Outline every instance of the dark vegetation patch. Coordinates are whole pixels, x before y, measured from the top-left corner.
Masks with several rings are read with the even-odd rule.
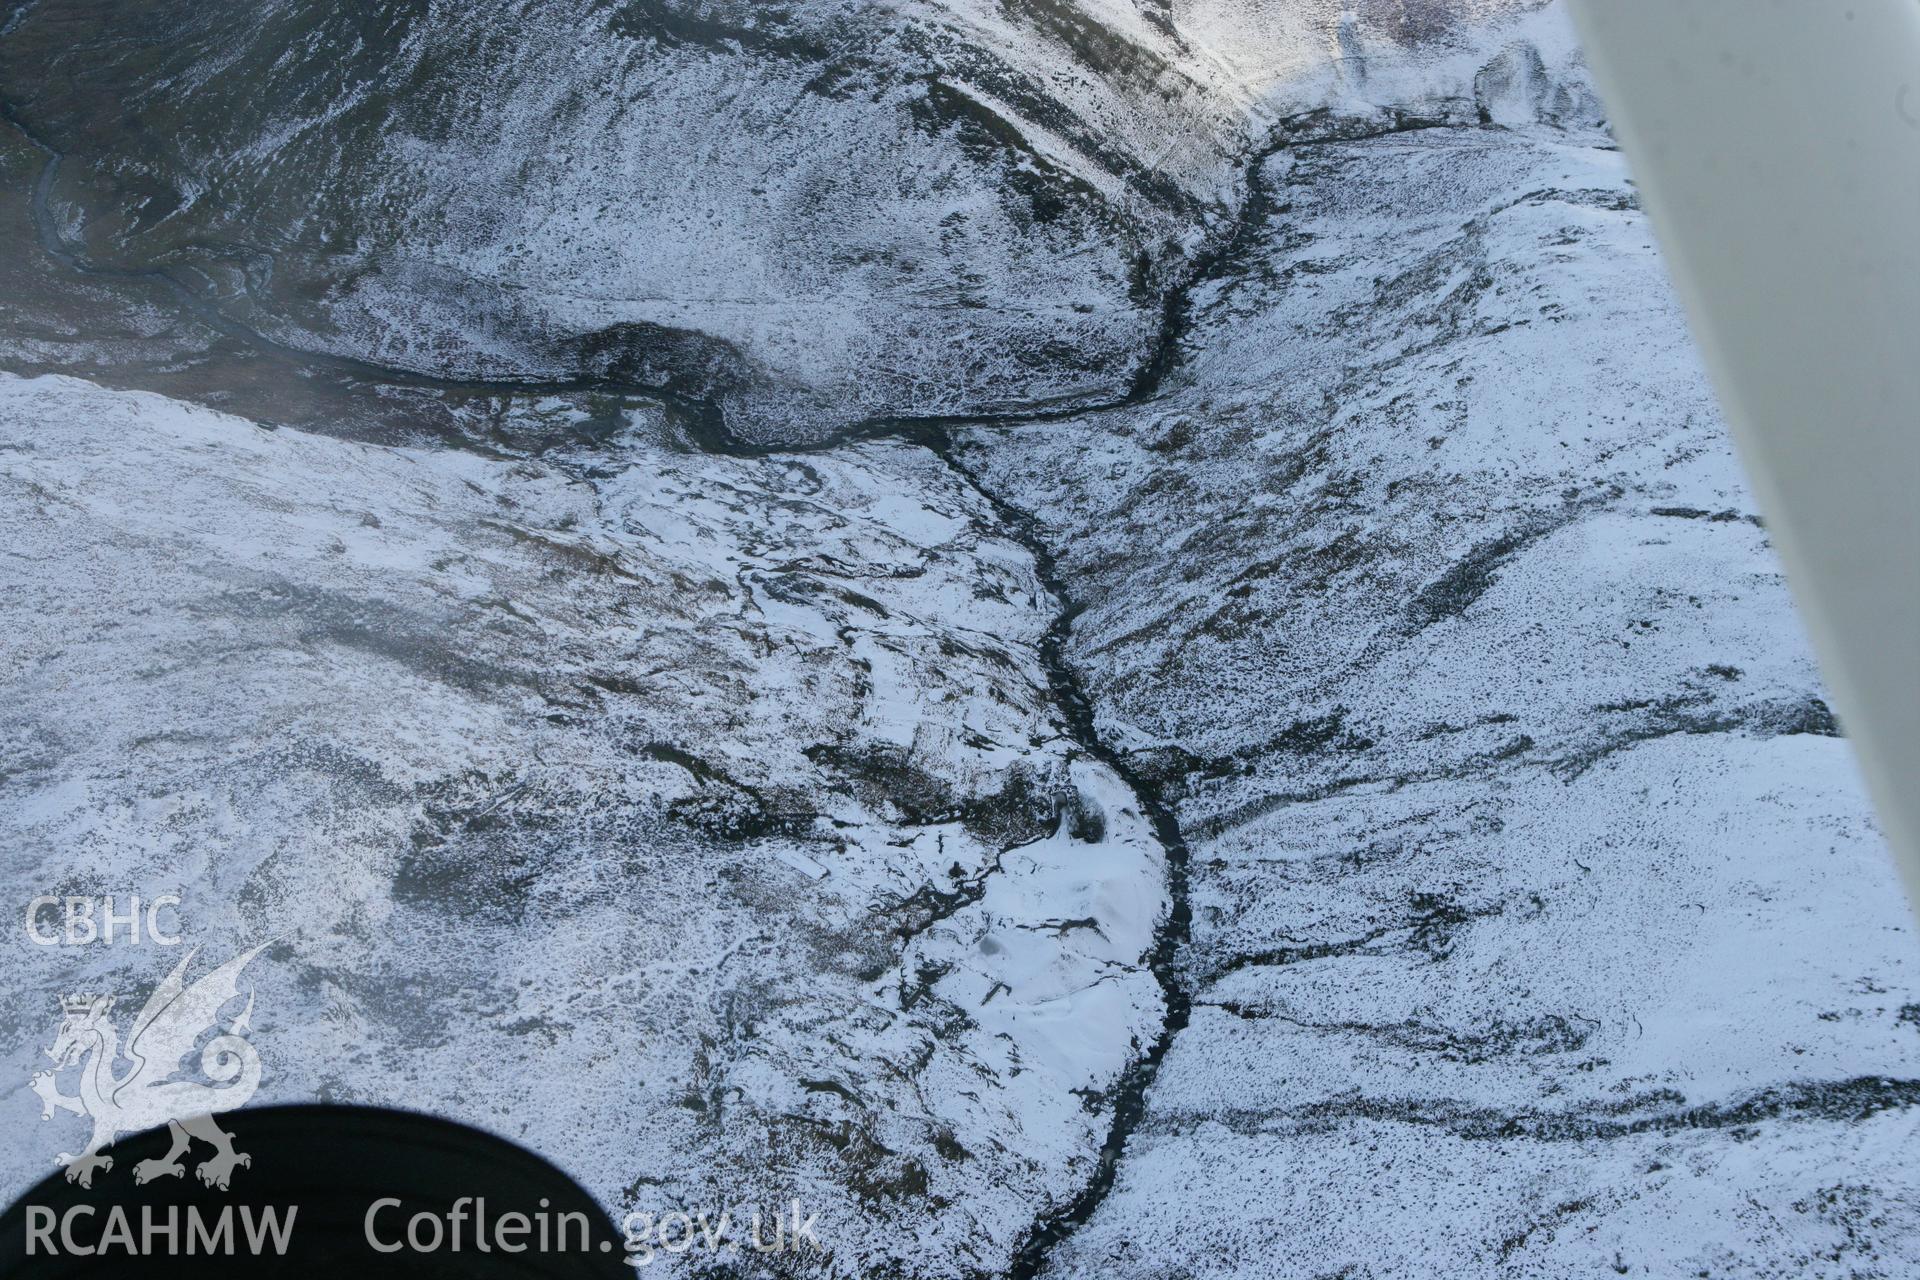
[[[1540,535],[1540,531],[1521,529],[1507,532],[1479,543],[1415,596],[1406,609],[1405,626],[1409,634],[1417,632],[1443,619],[1460,615],[1490,589],[1502,564]]]

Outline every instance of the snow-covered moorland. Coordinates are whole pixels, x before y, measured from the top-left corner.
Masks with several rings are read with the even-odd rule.
[[[1080,606],[1068,658],[1084,671],[1106,735],[1157,761],[1192,848],[1193,935],[1182,968],[1194,1011],[1162,1069],[1115,1192],[1057,1260],[1061,1274],[1158,1276],[1174,1254],[1193,1275],[1569,1275],[1608,1266],[1647,1275],[1894,1274],[1918,1251],[1910,1147],[1919,1090],[1913,925],[1658,262],[1619,157],[1597,132],[1432,128],[1275,154],[1260,177],[1267,204],[1224,277],[1198,291],[1183,364],[1157,401],[1131,410],[970,439],[987,487],[1040,516]]]
[[[498,1129],[553,1156],[620,1212],[806,1203],[842,1258],[893,1257],[921,1274],[961,1274],[998,1265],[1040,1205],[1072,1195],[1104,1133],[1100,1095],[1159,1024],[1160,991],[1141,963],[1166,902],[1161,850],[1125,785],[1075,746],[1052,708],[1036,651],[1052,610],[1023,550],[995,533],[986,504],[926,452],[883,442],[813,457],[747,461],[665,451],[637,436],[592,457],[509,463],[278,432],[178,402],[61,379],[0,377],[6,603],[7,894],[182,894],[181,933],[216,950],[279,937],[258,969],[257,1038],[269,1072],[259,1100],[335,1099],[430,1109]],[[59,991],[152,983],[175,958],[52,954],[15,929],[4,939],[18,1124],[32,1134],[28,1092]],[[38,1177],[50,1154],[27,1142],[8,1144],[8,1188]]]
[[[179,892],[181,932],[213,954],[276,937],[255,970],[263,1100],[375,1101],[447,1113],[535,1145],[620,1214],[806,1203],[826,1249],[779,1259],[785,1274],[985,1277],[1876,1276],[1910,1272],[1920,1249],[1919,1018],[1912,924],[1563,13],[1525,2],[620,3],[534,0],[493,8],[44,0],[0,12],[0,546],[0,823],[6,896]],[[17,930],[0,939],[7,1195],[76,1139],[28,1089],[67,989],[144,993],[173,955],[38,946]],[[656,1256],[655,1273],[704,1274],[698,1254]]]

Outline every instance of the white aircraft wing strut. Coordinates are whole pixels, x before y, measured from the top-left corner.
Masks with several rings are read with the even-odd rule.
[[[1626,153],[1829,684],[1914,904],[1920,905],[1920,428],[1920,4],[1890,0],[1574,0],[1574,13],[1614,131]]]

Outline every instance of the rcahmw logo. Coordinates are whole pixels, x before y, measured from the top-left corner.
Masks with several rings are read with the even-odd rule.
[[[94,1129],[81,1152],[56,1155],[69,1181],[90,1188],[95,1172],[111,1170],[113,1159],[101,1152],[120,1135],[167,1125],[173,1145],[163,1158],[140,1160],[131,1171],[135,1183],[185,1174],[183,1161],[196,1139],[214,1149],[194,1170],[202,1183],[226,1190],[236,1168],[252,1163],[216,1121],[215,1114],[246,1104],[262,1078],[260,1056],[242,1034],[250,1030],[254,996],[249,988],[244,1007],[229,1015],[224,1012],[239,1001],[240,972],[269,944],[260,944],[189,983],[185,975],[199,948],[191,949],[151,993],[131,1024],[124,1045],[112,1016],[114,996],[81,993],[62,997],[60,1028],[47,1052],[54,1069],[33,1074],[31,1088],[41,1099],[43,1121],[63,1110],[91,1120]],[[204,1081],[181,1077],[183,1061],[210,1029],[215,1033],[200,1049],[197,1062]],[[62,1090],[59,1075],[74,1070],[74,1093]]]
[[[230,1255],[242,1250],[250,1255],[285,1254],[290,1242],[298,1206],[284,1208],[227,1205],[209,1216],[197,1206],[140,1206],[137,1226],[123,1205],[111,1205],[100,1211],[93,1205],[79,1204],[58,1215],[48,1206],[28,1205],[26,1211],[26,1255],[31,1257],[42,1254],[84,1256],[123,1254],[132,1258],[160,1255]]]

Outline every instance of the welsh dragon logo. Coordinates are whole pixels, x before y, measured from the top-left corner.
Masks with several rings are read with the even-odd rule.
[[[167,1125],[173,1145],[163,1158],[142,1160],[132,1170],[135,1183],[186,1172],[181,1159],[196,1138],[216,1149],[195,1170],[202,1183],[227,1189],[234,1169],[250,1165],[250,1156],[233,1148],[232,1136],[217,1125],[213,1114],[246,1104],[262,1078],[260,1057],[241,1033],[250,1029],[253,997],[222,1031],[218,1021],[224,1008],[239,997],[238,979],[245,966],[270,943],[263,943],[187,984],[185,974],[198,949],[190,950],[150,995],[133,1021],[124,1048],[110,1015],[115,998],[110,995],[72,995],[61,998],[62,1022],[53,1044],[45,1051],[56,1067],[34,1074],[32,1088],[42,1101],[42,1120],[51,1119],[56,1108],[91,1118],[95,1128],[81,1153],[56,1156],[68,1180],[89,1188],[95,1170],[111,1170],[112,1158],[100,1152],[120,1135]],[[211,1084],[185,1077],[181,1064],[198,1045],[200,1071]],[[62,1093],[56,1075],[77,1066],[78,1094]],[[116,1075],[116,1064],[124,1059],[132,1065]]]

